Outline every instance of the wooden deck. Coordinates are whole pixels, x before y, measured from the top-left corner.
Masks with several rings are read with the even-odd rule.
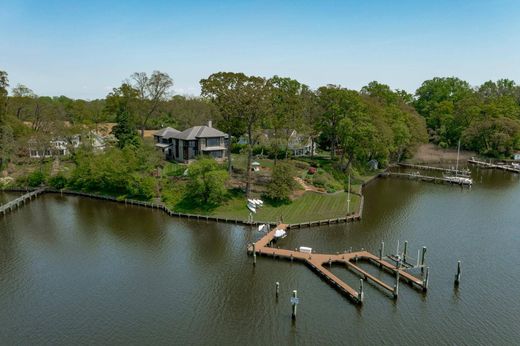
[[[472,158],[472,159],[468,160],[468,163],[476,165],[479,167],[483,168],[498,169],[507,171],[515,173],[520,173],[520,169],[512,167],[513,166],[507,165],[501,165],[490,163],[484,161],[480,161],[476,159]]]
[[[458,174],[463,175],[468,173],[468,170],[464,170],[452,168],[448,168],[438,167],[433,166],[419,165],[403,163],[399,163],[398,166],[406,168],[410,168],[422,170],[437,171],[445,172],[454,174]]]
[[[287,229],[287,224],[280,224],[269,232],[255,243],[248,246],[248,253],[253,256],[260,255],[269,256],[287,259],[292,261],[295,260],[303,262],[326,280],[329,284],[342,293],[355,303],[362,304],[364,295],[348,285],[330,271],[324,266],[339,263],[358,275],[365,281],[370,282],[397,299],[398,289],[382,281],[361,268],[356,264],[360,261],[370,262],[384,270],[391,272],[397,277],[397,272],[399,280],[407,283],[426,292],[427,286],[427,282],[412,275],[405,271],[403,267],[400,268],[366,251],[351,252],[347,252],[339,254],[328,254],[312,253],[312,254],[296,251],[271,247],[276,229]]]
[[[41,194],[45,192],[45,188],[39,188],[41,189],[34,190],[27,193],[13,200],[8,202],[1,206],[0,207],[0,214],[3,215],[13,211],[13,209],[17,208],[21,205],[25,204],[26,202],[31,200]]]

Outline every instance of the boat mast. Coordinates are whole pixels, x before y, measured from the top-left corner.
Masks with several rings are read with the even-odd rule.
[[[458,167],[459,163],[460,149],[460,140],[459,138],[458,145],[457,159],[456,166],[456,176],[458,176]]]
[[[347,204],[347,217],[350,212],[350,187],[351,189],[350,180],[350,175],[349,173],[348,180],[348,187]]]

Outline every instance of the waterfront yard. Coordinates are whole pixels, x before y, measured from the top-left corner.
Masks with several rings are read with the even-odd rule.
[[[311,221],[345,217],[347,213],[347,204],[348,194],[345,192],[339,192],[332,194],[322,194],[311,192],[306,192],[302,196],[287,204],[275,205],[267,203],[262,207],[258,211],[254,216],[254,221],[260,221],[273,222],[278,221],[282,216],[285,223],[299,223]],[[229,200],[217,208],[210,210],[179,210],[179,208],[173,208],[177,211],[216,216],[224,218],[230,218],[247,220],[249,215],[249,211],[246,206],[246,201],[244,197],[237,197]],[[360,197],[356,195],[350,195],[351,199],[350,208],[351,212],[359,211]]]

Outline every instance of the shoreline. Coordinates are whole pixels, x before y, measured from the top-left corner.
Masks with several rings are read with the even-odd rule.
[[[166,205],[132,199],[120,199],[114,196],[83,192],[63,189],[63,190],[49,188],[45,188],[42,194],[47,194],[47,193],[89,198],[108,201],[133,206],[139,206],[147,208],[161,210],[171,217],[184,218],[200,221],[211,221],[223,223],[231,223],[249,226],[255,226],[263,224],[268,224],[272,226],[278,223],[271,220],[266,222],[245,220],[236,218],[229,218],[198,214],[182,213],[171,210]],[[288,224],[288,229],[295,228],[307,228],[325,225],[354,222],[361,220],[363,212],[364,202],[364,194],[352,193],[360,196],[361,199],[358,211],[347,216],[335,218],[308,221],[300,223],[294,223]],[[38,189],[36,188],[28,188],[14,187],[12,188],[2,188],[0,191],[5,192],[24,192],[28,193]],[[378,178],[379,174],[370,179]]]

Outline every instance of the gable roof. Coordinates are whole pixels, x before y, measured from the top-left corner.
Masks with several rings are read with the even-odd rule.
[[[162,137],[167,139],[172,138],[177,134],[178,134],[181,132],[171,127],[167,127],[165,128],[160,130],[154,133],[154,136],[157,136]]]
[[[194,140],[198,138],[226,137],[228,136],[223,132],[212,127],[206,126],[195,126],[181,132],[174,137],[176,138],[186,140]]]

